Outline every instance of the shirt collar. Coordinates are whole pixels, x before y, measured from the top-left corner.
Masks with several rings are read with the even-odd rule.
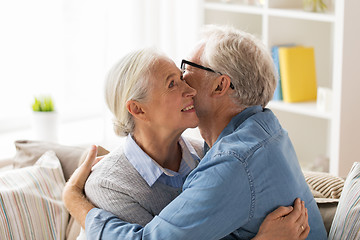
[[[158,179],[162,174],[164,174],[170,177],[180,175],[186,175],[192,170],[196,167],[200,159],[197,154],[195,150],[189,142],[185,138],[180,137],[179,141],[182,151],[182,159],[178,173],[162,167],[142,150],[133,139],[130,133],[125,140],[124,151],[125,156],[147,183],[151,187]]]
[[[260,105],[255,105],[257,106],[252,106],[245,109],[238,114],[234,117],[232,119],[229,123],[223,130],[219,136],[214,144],[214,145],[221,139],[225,136],[226,136],[232,133],[246,120],[253,115],[264,110],[263,109]],[[204,150],[205,154],[209,151],[210,147],[204,141]]]

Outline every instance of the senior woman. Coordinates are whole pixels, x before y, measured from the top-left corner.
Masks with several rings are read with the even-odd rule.
[[[187,176],[197,165],[203,153],[201,142],[187,140],[181,136],[185,129],[196,127],[199,121],[194,108],[193,98],[197,92],[182,79],[182,73],[169,58],[151,49],[142,49],[128,54],[112,67],[108,75],[105,86],[105,95],[107,104],[114,116],[114,129],[117,135],[126,136],[125,140],[122,145],[110,153],[99,163],[94,168],[85,185],[85,192],[88,199],[96,206],[111,212],[123,220],[144,226],[181,192],[181,188]],[[265,230],[277,229],[279,222],[267,217],[263,224]],[[307,226],[307,216],[304,208],[298,201],[298,205],[302,212],[297,218]],[[66,187],[64,200],[67,207],[72,199],[67,199],[68,189]],[[289,210],[280,209],[282,214],[289,214]],[[83,231],[79,239],[84,238]]]
[[[115,133],[120,136],[126,136],[124,143],[105,157],[96,167],[88,179],[85,186],[85,192],[88,199],[97,206],[115,214],[120,218],[144,226],[180,193],[183,183],[190,171],[196,167],[202,155],[202,145],[198,142],[191,143],[180,136],[185,129],[197,127],[198,122],[193,103],[193,97],[197,92],[182,80],[182,73],[169,58],[151,49],[145,49],[127,54],[116,64],[111,69],[105,82],[105,94],[106,102],[114,117],[113,121]]]

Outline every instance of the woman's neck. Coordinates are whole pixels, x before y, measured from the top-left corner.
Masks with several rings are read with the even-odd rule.
[[[133,137],[134,141],[138,144],[139,147],[161,166],[176,172],[179,170],[180,164],[182,157],[182,153],[181,148],[178,143],[179,138],[181,134],[168,134],[162,133],[158,131],[154,132],[148,129],[134,130]]]

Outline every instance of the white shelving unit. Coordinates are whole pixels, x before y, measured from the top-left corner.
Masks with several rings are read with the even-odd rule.
[[[249,32],[262,39],[265,44],[270,48],[275,45],[286,44],[294,44],[314,47],[315,51],[317,78],[317,83],[319,87],[331,88],[333,92],[332,107],[332,112],[323,112],[318,110],[315,102],[296,103],[292,104],[279,101],[273,101],[268,105],[277,115],[284,128],[287,129],[295,147],[301,165],[304,169],[314,167],[318,161],[322,159],[324,163],[329,165],[329,172],[341,176],[346,176],[353,163],[360,160],[357,156],[357,149],[360,145],[357,140],[360,136],[360,115],[356,108],[360,101],[360,67],[356,63],[360,55],[360,29],[358,25],[360,21],[357,12],[360,7],[360,1],[354,0],[328,0],[328,10],[324,13],[315,13],[302,10],[302,0],[264,0],[262,5],[257,6],[247,4],[243,4],[241,0],[235,0],[225,3],[220,0],[202,0],[202,11],[199,15],[203,24],[228,24]]]
[[[288,103],[281,101],[272,101],[266,106],[272,109],[279,110],[291,113],[299,114],[313,117],[327,120],[331,120],[332,116],[331,112],[327,112],[319,111],[317,107],[315,102],[308,102],[292,103]]]

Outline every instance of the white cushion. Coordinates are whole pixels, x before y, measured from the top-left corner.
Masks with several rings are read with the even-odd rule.
[[[345,183],[339,202],[332,224],[329,235],[329,239],[332,240],[348,239],[346,240],[360,239],[360,162],[355,162],[352,167],[346,179]]]
[[[58,159],[53,151],[48,151],[32,166],[0,173],[0,233],[1,239],[57,239],[61,240],[65,238],[66,227],[68,222],[69,215],[61,200],[61,195],[65,182],[60,163]]]

